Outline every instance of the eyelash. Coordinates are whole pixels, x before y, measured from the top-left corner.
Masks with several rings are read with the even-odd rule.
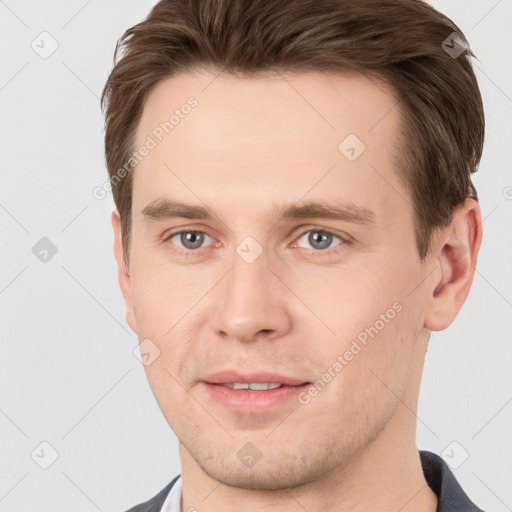
[[[346,245],[350,245],[350,240],[325,229],[311,228],[304,231],[295,239],[295,244],[299,240],[306,234],[311,232],[315,232],[332,236],[339,239],[342,242],[332,248],[323,250],[313,249],[304,249],[308,254],[315,255],[326,256],[338,253],[346,249]],[[201,247],[197,249],[185,249],[174,246],[173,252],[174,251],[180,255],[189,256],[202,253],[202,250],[208,247]],[[173,237],[185,233],[191,233],[202,234],[209,236],[206,232],[198,230],[188,229],[190,230],[183,230],[171,233],[163,238],[163,242],[168,242]]]

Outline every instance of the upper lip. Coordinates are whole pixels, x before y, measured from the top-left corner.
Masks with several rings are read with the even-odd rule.
[[[266,372],[248,373],[243,374],[235,371],[222,371],[208,375],[204,378],[204,382],[215,384],[240,383],[277,383],[292,386],[308,383],[305,380],[275,373]]]

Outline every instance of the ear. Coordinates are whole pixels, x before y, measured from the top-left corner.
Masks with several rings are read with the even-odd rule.
[[[439,331],[448,327],[458,314],[468,295],[473,279],[482,237],[481,215],[479,203],[470,197],[463,204],[458,206],[454,212],[450,225],[442,230],[433,240],[432,246],[434,263],[438,266],[440,271],[433,273],[433,277],[430,281],[430,298],[427,308],[425,327],[432,331]]]
[[[122,234],[120,217],[117,209],[113,209],[111,220],[114,233],[114,253],[118,268],[118,279],[125,302],[127,310],[126,315],[126,319],[128,324],[133,331],[137,334],[137,329],[134,312],[132,297],[131,278],[126,264],[122,242]]]

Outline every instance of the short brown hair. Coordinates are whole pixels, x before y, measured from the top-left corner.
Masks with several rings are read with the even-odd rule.
[[[135,135],[146,98],[156,83],[179,72],[204,67],[242,76],[284,71],[341,71],[349,69],[384,80],[395,93],[402,116],[400,150],[396,156],[398,169],[412,197],[417,249],[422,260],[428,254],[433,231],[451,223],[453,210],[469,196],[477,197],[470,176],[477,170],[483,147],[485,122],[481,95],[469,57],[473,55],[463,34],[451,20],[421,0],[161,0],[142,22],[127,30],[117,43],[114,58],[115,65],[104,87],[101,100],[105,112],[105,145],[106,161],[115,203],[120,215],[125,260],[128,265],[132,214],[132,172],[124,173],[121,181],[116,172],[124,167],[132,154]]]

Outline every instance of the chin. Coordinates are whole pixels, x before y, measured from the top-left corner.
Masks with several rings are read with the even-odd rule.
[[[327,473],[335,468],[337,463],[331,452],[319,452],[312,446],[308,447],[310,454],[303,453],[300,443],[295,446],[284,447],[272,449],[261,454],[261,458],[250,467],[244,465],[241,454],[250,453],[253,448],[240,449],[232,456],[227,456],[226,452],[214,454],[210,452],[208,456],[204,458],[204,452],[191,454],[202,471],[218,483],[234,488],[252,490],[260,490],[264,491],[289,489],[302,486],[323,479]]]
[[[203,471],[211,478],[220,483],[226,486],[239,489],[256,490],[266,491],[273,490],[283,490],[301,486],[315,480],[308,471],[298,472],[284,471],[274,465],[262,465],[258,469],[254,468],[241,471],[238,463],[231,471],[226,469],[202,467]]]

